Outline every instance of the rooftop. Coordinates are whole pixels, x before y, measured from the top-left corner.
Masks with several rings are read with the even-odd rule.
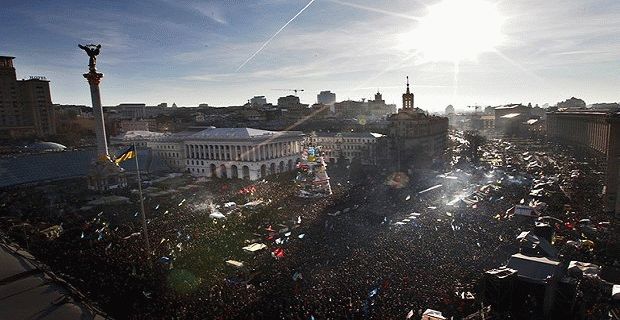
[[[556,111],[547,112],[547,114],[564,115],[580,115],[584,116],[595,115],[604,115],[602,116],[611,115],[616,116],[620,115],[620,112],[611,110],[606,110],[578,109],[569,109],[563,108]]]
[[[503,118],[509,119],[517,117],[521,115],[520,113],[509,113],[511,114],[507,114],[500,117]]]
[[[282,136],[288,135],[289,136],[301,136],[304,134],[300,131],[272,131],[249,128],[210,128],[206,129],[187,137],[187,139],[233,139],[231,140],[239,139],[243,139],[264,138]]]
[[[130,140],[143,138],[148,139],[156,138],[165,136],[166,134],[164,133],[139,130],[136,130],[132,131],[128,131],[123,134],[119,135],[113,138],[125,140]]]
[[[105,319],[106,315],[84,302],[84,297],[74,288],[51,272],[46,271],[47,268],[41,265],[29,253],[9,244],[0,243],[0,265],[4,266],[0,270],[0,294],[3,298],[3,302],[0,306],[0,314],[7,319],[24,319],[28,318],[45,319]]]
[[[533,257],[518,253],[512,255],[508,262],[507,267],[518,271],[518,277],[533,282],[546,282],[547,278],[554,277],[560,270],[560,262],[554,261],[544,257]]]
[[[26,146],[26,150],[27,149],[39,152],[54,151],[62,151],[66,149],[66,146],[63,145],[58,143],[52,142],[40,141],[42,142],[36,142]]]
[[[498,107],[495,107],[495,110],[501,110],[514,109],[518,107],[525,107],[524,105],[518,104],[511,104],[509,105],[502,106]]]
[[[385,135],[379,133],[367,132],[315,132],[314,134],[318,137],[331,137],[340,136],[344,137],[365,138],[377,138],[382,137]]]

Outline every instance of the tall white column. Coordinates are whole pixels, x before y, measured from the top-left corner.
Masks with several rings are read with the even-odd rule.
[[[103,111],[101,101],[99,86],[103,74],[96,72],[93,66],[90,72],[83,75],[88,81],[90,88],[92,106],[95,123],[95,130],[97,146],[97,154],[98,158],[108,157],[109,153],[108,150]]]

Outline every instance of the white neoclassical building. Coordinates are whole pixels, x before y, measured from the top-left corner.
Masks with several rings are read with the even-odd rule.
[[[385,136],[381,134],[369,132],[340,132],[336,133],[326,132],[311,132],[305,138],[307,144],[321,147],[321,151],[324,152],[324,157],[325,161],[333,164],[338,162],[340,156],[350,163],[354,158],[359,157],[362,163],[366,165],[373,165],[377,164],[377,146],[378,140]]]
[[[248,128],[209,128],[199,132],[174,134],[149,141],[147,145],[164,158],[172,157],[172,162],[178,164],[178,168],[197,176],[228,178],[239,178],[256,180],[271,174],[295,170],[296,162],[301,152],[304,139],[303,133],[299,131],[270,131]]]

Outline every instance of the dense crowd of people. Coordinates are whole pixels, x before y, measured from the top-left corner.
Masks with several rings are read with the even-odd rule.
[[[169,196],[145,199],[150,252],[145,251],[137,194],[131,194],[132,204],[83,207],[88,199],[81,193],[50,187],[36,194],[27,189],[6,191],[2,194],[1,229],[26,246],[39,258],[94,300],[113,317],[136,319],[176,318],[181,319],[361,319],[419,318],[426,308],[440,310],[447,316],[463,317],[478,310],[483,271],[501,266],[518,249],[517,234],[533,227],[533,219],[512,218],[505,212],[513,205],[530,201],[530,192],[535,180],[546,179],[555,183],[542,199],[548,204],[545,214],[561,220],[569,225],[556,225],[556,232],[568,240],[581,237],[571,224],[587,216],[594,224],[606,220],[593,186],[601,185],[595,164],[574,158],[571,153],[545,143],[512,143],[508,141],[493,140],[481,147],[488,158],[477,165],[460,161],[447,172],[416,171],[405,173],[412,177],[406,186],[385,182],[395,174],[390,170],[367,170],[363,177],[350,177],[347,172],[331,172],[333,195],[321,198],[300,199],[292,176],[284,174],[258,182],[219,180],[193,184],[190,177],[180,177],[183,189],[170,183],[159,188],[177,189]],[[614,264],[613,260],[595,247],[591,250],[570,251],[571,258],[586,258],[595,263]],[[40,225],[62,224],[64,232],[56,239],[30,236]],[[224,203],[235,202],[237,206],[220,219],[208,216],[216,204],[224,213]],[[253,243],[266,243],[267,249],[251,252],[241,248]],[[263,200],[258,206],[240,206],[253,200]],[[530,152],[539,164],[534,166],[526,159]],[[62,216],[50,211],[49,206],[63,209]],[[225,260],[240,261],[244,266],[230,266]],[[575,170],[581,173],[577,178],[566,173]],[[251,183],[252,193],[244,192]]]

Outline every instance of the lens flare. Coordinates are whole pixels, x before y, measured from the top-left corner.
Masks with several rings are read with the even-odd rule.
[[[437,4],[428,7],[428,14],[420,19],[418,26],[410,32],[400,35],[399,46],[403,51],[413,51],[418,53],[424,61],[447,61],[455,63],[466,60],[475,60],[481,53],[494,51],[504,40],[505,37],[500,30],[505,19],[500,13],[495,4],[482,0],[445,0]]]

